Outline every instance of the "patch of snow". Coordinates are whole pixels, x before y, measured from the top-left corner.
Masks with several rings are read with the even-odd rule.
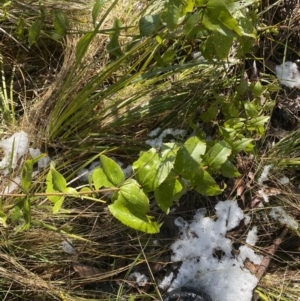
[[[89,176],[92,174],[93,170],[100,166],[100,161],[98,160],[94,161],[93,161],[88,168],[84,168],[77,172],[77,176],[80,180],[83,183],[87,183],[89,179]]]
[[[275,68],[276,76],[279,81],[281,84],[291,88],[296,87],[300,87],[300,72],[299,72],[297,64],[290,61],[286,61],[280,65],[277,65]]]
[[[86,183],[88,182],[88,180],[90,173],[89,169],[84,168],[82,169],[81,170],[77,172],[77,177],[79,178],[81,182]]]
[[[134,272],[132,273],[128,276],[128,280],[133,280],[137,282],[135,283],[139,284],[137,285],[143,287],[148,283],[149,279],[149,278],[145,276],[145,275],[138,272]]]
[[[49,166],[51,160],[50,159],[48,156],[46,156],[42,158],[38,161],[38,169],[43,169]],[[37,149],[31,148],[29,148],[29,152],[32,158],[34,159],[42,154],[40,150],[41,149],[35,148]]]
[[[2,193],[7,194],[12,193],[15,189],[20,188],[21,180],[22,179],[18,176],[16,177],[12,180],[10,182],[8,186],[6,187],[5,188]]]
[[[185,130],[175,129],[176,130],[170,128],[163,130],[161,134],[156,138],[147,140],[145,143],[149,145],[154,148],[159,147],[163,144],[163,140],[167,135],[178,136],[182,136],[182,137],[186,135],[186,131]],[[147,135],[150,137],[155,137],[158,133],[160,130],[160,128],[156,128],[156,129],[152,131]]]
[[[286,225],[292,229],[297,230],[298,228],[298,223],[289,215],[286,212],[282,207],[273,207],[269,213],[269,216],[273,218],[275,220],[279,221],[282,225]]]
[[[126,168],[122,168],[123,174],[124,172],[125,178],[126,178],[130,177],[133,173],[132,165],[128,165]]]
[[[256,255],[251,248],[245,246],[240,248],[240,254],[235,257],[232,254],[233,248],[232,241],[225,236],[227,231],[231,230],[238,226],[244,217],[243,211],[240,209],[235,201],[228,200],[224,202],[220,202],[215,206],[217,218],[217,221],[205,216],[207,210],[203,209],[198,210],[194,216],[194,220],[190,223],[181,218],[176,219],[175,223],[179,228],[181,235],[171,246],[173,253],[171,260],[173,262],[183,262],[178,271],[178,275],[169,288],[170,291],[187,285],[196,289],[203,289],[211,296],[213,300],[222,301],[250,301],[252,298],[252,293],[258,282],[257,278],[250,273],[244,266],[244,260],[247,258],[260,264],[261,256]]]
[[[260,189],[258,192],[260,196],[264,199],[265,202],[269,202],[269,200],[268,196],[265,192],[264,189]]]
[[[255,254],[253,249],[252,249],[247,246],[244,245],[239,248],[239,250],[240,252],[238,257],[243,263],[247,258],[255,264],[260,264],[263,258],[263,256]]]
[[[258,240],[257,231],[257,226],[254,226],[248,233],[246,240],[246,243],[252,246],[256,246],[255,245]]]
[[[285,176],[281,178],[280,177],[279,182],[283,185],[285,185],[290,183],[290,181],[288,177]]]
[[[250,223],[251,219],[252,218],[248,215],[244,215],[244,224],[247,225]]]
[[[264,183],[267,179],[268,181],[268,176],[270,169],[274,166],[272,165],[267,165],[265,166],[264,166],[263,170],[259,178],[258,179],[258,184],[263,185],[263,181]]]
[[[74,248],[72,244],[72,240],[70,239],[66,239],[68,240],[64,240],[61,244],[61,247],[64,252],[69,254],[71,255],[76,253],[76,249]]]
[[[14,134],[10,137],[6,139],[1,140],[0,143],[0,148],[2,148],[4,153],[4,157],[0,162],[0,171],[6,176],[9,172],[10,168],[14,169],[17,165],[18,160],[27,153],[28,149],[28,134],[23,131],[21,131]]]
[[[174,273],[172,271],[170,274],[165,277],[164,278],[158,286],[160,286],[158,287],[164,290],[168,288],[171,284],[172,281],[174,277]]]

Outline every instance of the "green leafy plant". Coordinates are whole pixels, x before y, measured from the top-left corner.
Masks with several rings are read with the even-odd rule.
[[[93,170],[88,187],[92,185],[92,189],[83,188],[80,192],[101,192],[102,187],[112,191],[111,203],[108,207],[112,215],[124,224],[132,228],[149,233],[158,233],[160,226],[149,214],[151,193],[157,204],[164,212],[168,213],[171,206],[176,201],[189,189],[193,189],[203,195],[212,196],[221,193],[224,188],[220,187],[214,179],[214,175],[222,175],[226,177],[232,177],[239,176],[239,173],[232,163],[232,147],[225,141],[206,141],[202,132],[197,128],[198,136],[191,137],[183,143],[163,143],[159,149],[152,148],[140,154],[139,159],[132,164],[134,174],[130,179],[126,179],[122,170],[116,162],[104,155],[100,155],[101,166]],[[52,163],[47,176],[47,189],[48,199],[54,204],[52,212],[57,213],[60,209],[65,198],[63,194],[77,198],[80,194],[73,188],[67,186],[66,181],[62,175],[56,171]],[[249,141],[239,146],[239,151],[244,151],[248,148]],[[53,193],[59,193],[59,195],[50,195]]]

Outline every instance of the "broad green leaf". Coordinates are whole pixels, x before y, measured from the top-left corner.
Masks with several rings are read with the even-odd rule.
[[[262,86],[260,82],[261,81],[256,81],[255,83],[250,86],[251,91],[253,92],[254,96],[258,97],[259,96],[264,92],[265,88],[265,87]]]
[[[149,233],[155,233],[159,232],[159,225],[155,222],[152,221],[152,218],[146,215],[150,208],[149,204],[149,200],[147,196],[139,186],[135,180],[129,179],[120,187],[120,191],[116,193],[114,198],[115,200],[113,204],[108,207],[113,216],[120,220],[123,223],[128,226],[141,231]]]
[[[63,37],[66,34],[69,23],[68,19],[65,13],[61,10],[56,10],[54,13],[54,22],[53,20],[56,36],[55,34],[55,38],[59,39]]]
[[[120,188],[120,192],[119,190],[118,195],[123,197],[127,204],[133,205],[135,209],[141,213],[146,213],[150,210],[149,204],[149,200],[147,196],[144,192],[139,186],[139,185],[136,180],[130,179],[125,181],[123,185]]]
[[[155,38],[158,43],[161,44],[163,43],[163,40],[160,35],[156,35]]]
[[[211,61],[212,60],[215,58],[215,54],[213,40],[211,34],[206,40],[202,42],[200,48],[202,56],[207,60]]]
[[[163,53],[162,58],[163,62],[167,65],[172,62],[173,62],[174,57],[176,56],[176,52],[173,48],[173,47],[174,46],[170,47]]]
[[[66,181],[64,177],[59,173],[55,170],[53,162],[50,165],[50,169],[47,175],[46,180],[46,193],[51,194],[59,192],[59,193],[63,192],[66,188]],[[61,198],[63,198],[63,196],[57,195],[48,195],[47,198],[53,203],[59,202],[60,201],[62,202]]]
[[[191,184],[193,185],[195,190],[199,193],[203,195],[210,196],[218,195],[219,194],[223,191],[217,184],[210,174],[205,170],[198,169],[200,170],[195,174],[191,180]]]
[[[215,52],[217,59],[223,60],[228,58],[230,50],[233,44],[233,37],[223,35],[216,31],[212,35],[212,39],[214,46]]]
[[[110,39],[109,43],[107,45],[107,49],[109,53],[114,55],[114,56],[118,57],[123,55],[119,42],[120,29],[122,26],[122,25],[121,21],[117,18],[115,18],[113,28],[112,27],[113,32],[109,35]]]
[[[67,187],[64,191],[65,194],[76,196],[79,196],[79,193],[78,192],[75,188],[71,187]]]
[[[214,117],[215,119],[218,113],[219,109],[219,108],[217,104],[213,103],[205,112],[200,115],[201,120],[204,122],[210,122],[214,120]]]
[[[96,27],[96,24],[98,16],[102,7],[105,2],[104,0],[96,0],[96,2],[93,7],[92,12],[93,25]]]
[[[170,208],[174,201],[178,200],[181,197],[185,190],[185,186],[184,186],[183,182],[177,179],[176,178],[174,173],[171,173],[167,179],[154,191],[154,194],[157,205],[159,206],[161,210],[168,214]]]
[[[219,131],[222,136],[223,136],[227,143],[228,141],[229,145],[237,135],[238,134],[237,131],[231,128],[227,128],[219,126]]]
[[[82,37],[81,37],[77,44],[75,53],[76,59],[76,63],[78,64],[83,58],[87,51],[89,46],[95,35],[95,33],[93,32],[91,32],[86,34]]]
[[[161,25],[160,16],[159,14],[155,15],[152,15],[144,16],[140,19],[139,24],[139,28],[140,32],[143,37],[148,36],[149,36],[156,33]]]
[[[158,177],[157,175],[161,161],[157,152],[157,151],[153,148],[148,151],[143,153],[142,154],[138,160],[133,163],[132,167],[135,174],[136,174],[135,177],[140,184],[141,184],[143,188],[146,192],[155,190],[159,185],[158,182]]]
[[[52,181],[54,190],[58,192],[62,192],[66,189],[67,185],[66,180],[63,176],[63,175],[58,172],[54,167],[54,165],[52,162],[50,165],[50,170],[52,177]]]
[[[98,190],[103,187],[114,187],[114,184],[109,181],[102,168],[100,167],[95,169],[94,169],[92,173],[92,179],[95,189]]]
[[[30,47],[35,43],[38,38],[40,34],[41,28],[43,24],[41,20],[39,19],[38,19],[31,25],[29,29],[28,36],[29,47]]]
[[[111,205],[108,206],[109,210],[114,217],[116,218],[125,225],[134,229],[148,233],[152,234],[159,233],[160,227],[160,225],[156,222],[151,220],[153,218],[144,214],[140,214],[133,210],[134,211],[129,210],[134,208],[130,207],[130,208],[123,202],[125,201],[121,198],[116,201]]]
[[[84,187],[80,189],[80,192],[86,192],[88,194],[90,192],[92,192],[92,189],[88,187]]]
[[[236,167],[228,160],[226,160],[226,161],[221,167],[221,171],[222,175],[226,177],[231,178],[239,177],[241,175],[238,171]]]
[[[0,223],[5,227],[7,227],[6,220],[7,222],[7,217],[5,213],[2,211],[0,211]]]
[[[202,21],[204,26],[211,30],[220,32],[221,34],[229,36],[234,36],[233,33],[237,34],[239,36],[243,35],[238,23],[234,17],[231,14],[222,0],[209,0],[206,5],[205,12]]]
[[[244,17],[241,13],[240,16],[236,16],[236,18],[239,24],[242,31],[243,37],[246,40],[239,39],[240,43],[244,43],[243,47],[244,51],[250,50],[251,49],[249,47],[252,40],[252,46],[255,38],[256,39],[257,38],[256,33],[255,25],[255,21],[246,17]]]
[[[183,1],[182,4],[184,5],[183,8],[182,14],[185,15],[188,13],[193,12],[194,6],[194,0],[185,0],[187,1]]]
[[[167,25],[167,27],[171,30],[173,30],[177,27],[178,21],[180,17],[182,12],[182,8],[181,1],[179,0],[169,0],[165,3],[166,13],[164,22],[165,21]]]
[[[210,170],[216,170],[220,169],[222,165],[227,159],[231,153],[232,151],[230,145],[224,141],[220,141],[210,148],[203,158],[204,161],[208,166]]]
[[[228,9],[223,0],[209,0],[207,3],[206,7],[209,13],[209,14],[213,19],[221,21],[225,26],[236,33],[240,36],[242,35],[239,26],[238,22],[236,20],[231,14]]]
[[[225,122],[224,123],[224,127],[227,128],[231,128],[235,130],[239,130],[244,128],[245,123],[246,119],[244,118],[233,118],[231,119],[230,119]]]
[[[102,168],[109,182],[110,182],[115,186],[117,186],[121,184],[125,181],[125,177],[123,172],[120,166],[113,160],[104,155],[101,155],[100,158]]]
[[[154,191],[168,176],[172,170],[175,159],[175,154],[177,150],[174,146],[174,144],[164,144],[161,148],[161,152],[160,154],[153,148],[148,151],[143,153],[138,160],[134,162],[132,166],[138,182],[142,185],[143,189],[147,192]]]
[[[24,197],[26,198],[19,199],[16,201],[17,205],[22,213],[22,218],[20,217],[18,221],[19,223],[19,225],[15,228],[16,232],[20,232],[29,229],[31,222],[31,204],[30,197]]]
[[[191,14],[187,19],[185,25],[183,29],[186,36],[186,40],[190,41],[194,40],[197,35],[199,32],[199,15],[197,14]]]
[[[188,123],[189,125],[194,131],[195,136],[201,141],[205,141],[206,139],[206,135],[202,129],[199,129],[197,125],[195,124],[190,120],[188,120]]]
[[[246,138],[238,138],[234,140],[233,140],[231,144],[232,150],[234,155],[240,152],[241,151],[251,151],[254,147],[255,146],[251,143],[253,140],[254,139]]]
[[[22,217],[23,219],[23,213],[20,207],[18,206],[14,206],[9,212],[9,219],[14,222],[18,222]]]
[[[247,7],[259,1],[257,0],[246,0],[240,1],[232,0],[230,1],[226,1],[226,5],[228,10],[232,13],[242,10],[242,9]]]
[[[30,160],[26,160],[23,166],[22,171],[22,177],[21,184],[22,188],[26,194],[27,193],[28,193],[29,188],[31,184],[32,178],[33,169],[33,165],[34,163],[32,159],[28,159]]]
[[[59,212],[62,206],[64,200],[64,196],[60,196],[56,202],[54,203],[53,210],[53,214],[55,214]]]
[[[247,117],[255,117],[259,115],[259,112],[256,106],[252,103],[248,101],[245,101],[244,104],[244,106]]]
[[[179,150],[178,150],[175,162],[174,169],[177,174],[182,176],[187,179],[191,177],[194,172],[197,172],[200,167],[200,163],[202,162],[202,157],[206,150],[206,143],[201,140],[197,137],[191,137],[185,142],[183,147]]]
[[[257,117],[247,120],[245,124],[247,129],[251,131],[258,130],[260,130],[260,127],[264,127],[264,124],[269,121],[270,117],[268,116],[261,116]]]

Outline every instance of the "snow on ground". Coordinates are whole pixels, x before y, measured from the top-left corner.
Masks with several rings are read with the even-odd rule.
[[[269,213],[269,214],[273,219],[279,221],[282,225],[286,225],[290,228],[296,230],[297,230],[299,225],[298,224],[291,216],[287,214],[285,210],[281,207],[273,207]]]
[[[298,87],[300,87],[300,72],[299,72],[297,64],[289,61],[287,61],[279,65],[278,64],[275,68],[276,75],[278,79],[281,84],[291,88]]]
[[[0,148],[2,148],[4,153],[4,157],[3,158],[0,162],[0,168],[1,172],[5,175],[9,174],[10,170],[10,168],[14,169],[17,165],[18,160],[27,153],[28,149],[28,134],[23,131],[21,131],[14,134],[10,137],[6,139],[1,140],[0,143]]]
[[[46,156],[42,158],[38,161],[38,169],[43,169],[49,166],[50,164],[51,159],[47,156]],[[34,159],[41,155],[42,155],[40,149],[36,148],[37,149],[31,148],[29,148],[29,152],[32,158]]]
[[[238,255],[234,255],[233,250],[232,241],[225,237],[226,233],[239,225],[240,221],[244,219],[243,211],[239,208],[236,202],[228,200],[224,202],[220,202],[215,206],[217,218],[216,221],[209,217],[205,217],[206,211],[205,209],[198,210],[192,222],[188,223],[179,217],[175,222],[180,229],[181,234],[178,240],[173,243],[171,247],[173,254],[171,260],[174,262],[182,262],[176,278],[169,287],[169,291],[185,286],[201,289],[208,293],[215,301],[251,301],[254,289],[258,282],[257,278],[246,269],[243,262],[247,258],[258,265],[262,261],[262,256],[256,255],[252,249],[247,246],[240,247]],[[250,244],[255,244],[257,231],[254,227],[247,238]]]
[[[4,155],[3,159],[0,162],[0,174],[8,175],[11,171],[17,167],[18,162],[21,158],[27,154],[28,150],[30,154],[33,159],[41,155],[41,151],[38,149],[28,148],[28,134],[23,131],[14,133],[11,137],[0,141],[0,147],[3,151]],[[21,176],[16,176],[8,182],[4,188],[0,193],[12,193],[13,191],[21,186]],[[38,169],[42,169],[48,166],[50,162],[50,158],[47,156],[45,156],[38,161]],[[34,171],[32,176],[35,176],[38,171]]]
[[[149,133],[148,136],[154,139],[150,139],[145,142],[147,144],[154,148],[159,147],[163,144],[163,139],[168,135],[172,135],[173,137],[177,136],[181,136],[182,137],[186,135],[186,130],[174,129],[169,128],[162,131],[160,135],[158,137],[154,138],[159,133],[160,129],[159,127]],[[172,142],[171,140],[170,142]]]

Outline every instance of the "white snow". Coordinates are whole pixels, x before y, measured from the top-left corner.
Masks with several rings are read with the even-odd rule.
[[[246,243],[252,246],[256,246],[255,245],[258,240],[257,232],[257,228],[255,225],[248,233],[246,240]]]
[[[18,160],[27,153],[28,149],[28,134],[23,131],[21,131],[14,134],[10,137],[6,139],[1,140],[0,143],[0,148],[2,148],[4,153],[4,158],[1,160],[0,165],[0,171],[5,175],[9,174],[10,170],[10,168],[14,169],[17,165]]]
[[[11,193],[16,189],[20,187],[21,183],[21,178],[18,176],[16,177],[12,180],[10,181],[9,185],[5,187],[3,191],[1,193],[7,194]]]
[[[64,252],[69,254],[71,255],[76,253],[76,249],[73,246],[72,240],[71,239],[67,239],[65,240],[61,243],[61,247]]]
[[[163,130],[161,134],[157,137],[156,138],[147,140],[145,143],[149,145],[154,148],[159,147],[163,144],[163,139],[168,135],[172,135],[173,137],[178,136],[182,136],[182,137],[187,134],[185,130],[175,129],[168,128],[168,129]],[[157,128],[149,133],[148,135],[149,137],[153,137],[157,136],[157,135],[160,130],[159,126],[158,128]]]
[[[134,280],[138,285],[139,286],[143,287],[148,283],[149,279],[149,278],[145,276],[145,275],[138,272],[134,272],[132,273],[128,276],[128,280]]]
[[[86,183],[88,182],[90,174],[91,175],[93,171],[93,170],[100,166],[100,161],[98,160],[94,161],[93,161],[88,168],[84,168],[77,172],[77,175],[81,182]]]
[[[259,190],[258,191],[259,195],[263,198],[265,202],[269,202],[269,199],[267,194],[265,193],[264,188]]]
[[[297,64],[289,61],[287,61],[279,65],[278,64],[275,68],[277,78],[281,84],[291,88],[296,87],[300,87],[300,72],[299,72]]]
[[[282,207],[273,207],[269,213],[269,216],[276,220],[280,222],[281,224],[286,225],[292,229],[297,230],[298,228],[298,223],[289,215],[286,212]]]
[[[258,179],[258,184],[263,185],[263,181],[264,183],[267,179],[268,181],[268,176],[270,169],[274,166],[272,165],[267,165],[265,166],[264,166],[263,170],[259,178]]]
[[[38,161],[38,169],[42,169],[48,167],[50,163],[51,160],[50,159],[48,156],[46,156],[42,158]],[[41,149],[36,148],[36,149],[33,148],[29,148],[29,152],[32,158],[34,159],[41,155],[42,154],[40,150]]]
[[[181,235],[171,246],[173,253],[171,260],[173,262],[183,262],[178,272],[177,278],[171,284],[168,291],[184,286],[189,286],[197,289],[202,288],[216,301],[251,301],[253,290],[256,286],[258,282],[257,278],[253,275],[244,266],[244,260],[247,258],[256,263],[260,263],[262,257],[255,254],[253,250],[246,246],[240,247],[239,255],[233,256],[233,250],[232,241],[225,237],[227,231],[231,230],[238,226],[244,216],[243,212],[234,201],[228,200],[224,202],[220,202],[215,206],[217,218],[216,221],[209,217],[205,217],[206,211],[204,208],[197,211],[191,224],[180,218],[174,221],[179,228]],[[253,238],[248,238],[253,242]]]
[[[266,193],[265,192],[265,185],[263,183],[268,180],[268,178],[270,170],[273,166],[274,165],[265,165],[261,174],[257,181],[260,186],[261,184],[261,188],[262,189],[258,190],[258,194],[263,198],[265,202],[269,202],[268,194]]]
[[[283,185],[289,184],[290,182],[289,178],[285,176],[283,176],[283,177],[279,179],[279,182]]]
[[[170,274],[164,277],[164,278],[158,286],[160,286],[158,287],[164,290],[170,286],[172,281],[174,277],[174,273],[172,271]]]

